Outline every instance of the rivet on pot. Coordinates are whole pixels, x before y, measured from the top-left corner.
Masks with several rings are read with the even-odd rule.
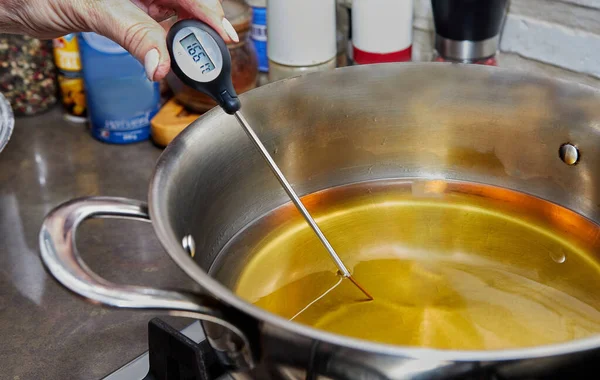
[[[195,255],[196,247],[195,242],[192,236],[190,235],[186,235],[182,240],[182,245],[185,251],[193,258]]]
[[[577,164],[580,158],[580,154],[578,149],[574,145],[569,143],[565,143],[560,147],[559,151],[559,155],[562,161],[568,165],[573,165]]]

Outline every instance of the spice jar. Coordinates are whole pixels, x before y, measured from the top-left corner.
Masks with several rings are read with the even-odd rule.
[[[232,70],[231,74],[234,87],[237,93],[240,94],[256,87],[258,74],[258,61],[256,52],[253,44],[250,40],[250,29],[252,17],[252,10],[246,3],[240,0],[224,0],[222,4],[226,18],[231,22],[239,37],[240,41],[239,43],[228,44],[229,51],[231,56],[232,66]],[[207,96],[191,88],[184,84],[171,72],[166,79],[174,94],[176,99],[191,110],[199,113],[203,113],[216,106],[216,102]]]
[[[87,122],[87,110],[84,87],[84,81],[82,75],[82,68],[78,42],[77,34],[73,33],[60,37],[53,40],[54,54],[55,64],[58,70],[58,81],[61,94],[61,98],[65,112],[65,119],[76,122]]]
[[[337,46],[336,35],[336,2],[332,0],[269,0],[267,11],[267,53],[269,60],[269,80],[274,81],[313,72],[335,69],[336,65]]]
[[[11,104],[15,115],[33,115],[45,111],[55,104],[57,100],[57,94],[55,67],[53,62],[51,42],[20,35],[0,34],[0,90]]]

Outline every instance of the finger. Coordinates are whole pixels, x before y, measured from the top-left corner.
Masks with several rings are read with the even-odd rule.
[[[109,6],[105,6],[100,9],[96,9],[96,13],[92,27],[93,31],[108,37],[119,44],[144,64],[147,76],[151,80],[158,81],[165,77],[170,69],[170,60],[166,44],[166,32],[158,23],[147,14],[129,1],[118,0],[113,2]]]
[[[219,0],[178,0],[178,4],[180,10],[179,14],[180,18],[195,18],[205,22],[218,32],[221,37],[227,42],[239,42],[239,38],[231,23],[225,18],[223,9]]]
[[[147,1],[141,0],[129,0],[139,8],[146,13],[156,21],[161,22],[171,17],[177,15],[175,10],[179,8],[176,0],[170,0],[152,1],[147,5]]]
[[[148,13],[150,17],[151,17],[158,22],[161,22],[166,20],[174,16],[176,16],[176,12],[175,10],[171,8],[157,7],[151,6],[149,9]]]

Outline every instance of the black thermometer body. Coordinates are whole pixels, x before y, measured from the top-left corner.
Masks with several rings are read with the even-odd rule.
[[[241,104],[233,86],[231,76],[231,57],[227,46],[223,40],[209,25],[197,20],[188,19],[177,22],[170,30],[167,37],[167,44],[171,60],[171,68],[181,81],[192,88],[213,98],[223,109],[227,114],[233,114],[241,108]]]

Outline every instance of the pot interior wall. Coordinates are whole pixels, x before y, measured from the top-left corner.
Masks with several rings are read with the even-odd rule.
[[[211,271],[215,277],[230,286],[241,298],[287,319],[340,334],[395,345],[450,349],[483,350],[538,346],[587,337],[600,332],[600,296],[597,291],[600,263],[593,253],[600,251],[599,226],[573,212],[537,198],[505,189],[477,184],[443,180],[385,180],[366,182],[324,190],[305,197],[304,201],[353,275],[375,298],[368,303],[349,281],[341,281],[334,265],[310,229],[290,203],[276,210],[249,226],[225,247]]]
[[[444,64],[391,64],[348,68],[282,81],[252,91],[242,96],[242,112],[254,127],[298,193],[306,194],[339,185],[385,178],[442,178],[483,183],[528,193],[571,209],[596,222],[600,221],[600,172],[595,169],[600,162],[600,94],[590,88],[493,68]],[[287,201],[286,196],[233,117],[216,110],[200,118],[169,147],[162,158],[164,172],[153,185],[161,199],[154,203],[155,214],[168,222],[177,241],[191,233],[197,246],[194,260],[207,271],[228,241],[249,223]],[[567,166],[559,157],[559,147],[568,141],[579,148],[581,159],[577,165]]]

